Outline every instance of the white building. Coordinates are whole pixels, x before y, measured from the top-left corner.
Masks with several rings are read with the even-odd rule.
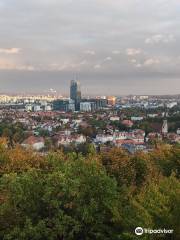
[[[114,133],[114,139],[117,140],[122,140],[127,139],[128,135],[128,133],[126,132],[117,132],[119,133]]]
[[[44,148],[45,144],[44,138],[40,137],[31,136],[25,140],[21,145],[26,148],[31,148],[38,151]]]
[[[52,109],[51,105],[45,105],[45,111],[51,111]]]
[[[26,111],[29,111],[27,112],[32,111],[32,105],[31,104],[27,104],[25,107]]]
[[[138,117],[132,116],[131,119],[131,121],[140,121],[144,119],[143,117]]]
[[[34,107],[33,108],[35,112],[41,111],[41,106],[39,105],[34,105]]]
[[[78,124],[82,123],[82,119],[73,119],[72,122],[73,123],[77,125],[80,125]]]
[[[140,101],[141,100],[145,100],[149,99],[149,96],[139,96]]]
[[[167,108],[172,108],[177,105],[177,102],[169,102],[171,103],[167,103],[166,107],[167,105]]]
[[[103,143],[112,142],[114,139],[115,138],[111,135],[98,134],[97,136],[96,134],[96,142],[99,142],[105,144]]]
[[[76,144],[78,144],[76,145],[81,144],[86,142],[86,137],[81,134],[77,134],[72,136],[64,135],[62,135],[58,137],[58,146],[62,145],[67,146],[72,143]]]
[[[154,118],[158,117],[158,114],[148,114],[146,115],[150,118]]]
[[[177,129],[177,134],[180,135],[180,128]]]
[[[110,121],[119,121],[121,119],[117,116],[112,116],[111,118],[110,116]]]
[[[75,110],[75,101],[71,99],[69,99],[69,103],[68,107],[70,111],[74,112]]]
[[[66,118],[68,119],[61,119],[61,121],[64,125],[65,124],[69,123],[70,119]]]
[[[80,111],[85,112],[90,112],[94,110],[95,108],[95,103],[93,102],[81,102],[80,105]]]

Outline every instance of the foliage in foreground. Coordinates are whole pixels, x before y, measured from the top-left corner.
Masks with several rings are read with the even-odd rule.
[[[165,146],[160,146],[153,152],[149,154],[138,153],[134,155],[130,155],[119,149],[113,149],[109,153],[101,154],[90,153],[84,157],[75,153],[65,155],[61,152],[51,153],[47,156],[40,156],[30,151],[26,151],[18,147],[8,150],[2,145],[0,151],[0,239],[7,240],[89,240],[93,239],[102,240],[129,240],[138,239],[134,233],[134,229],[138,226],[155,229],[161,228],[174,229],[173,237],[167,234],[159,236],[144,234],[140,239],[180,239],[180,233],[179,231],[180,201],[179,163],[180,159],[180,146],[175,146],[172,148]]]

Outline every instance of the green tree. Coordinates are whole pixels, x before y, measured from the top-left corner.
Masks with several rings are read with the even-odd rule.
[[[93,155],[96,154],[96,150],[94,145],[91,143],[86,143],[88,142],[81,144],[78,145],[77,150],[79,152],[83,154],[84,155],[88,155],[89,154]]]
[[[100,158],[102,163],[105,167],[109,175],[115,177],[120,187],[121,186],[126,185],[126,186],[130,186],[134,184],[135,182],[135,170],[133,167],[133,165],[129,156],[128,153],[121,149],[115,148],[110,151],[106,153],[102,153]]]
[[[32,170],[19,174],[13,174],[5,175],[1,180],[1,188],[2,196],[0,210],[0,224],[1,228],[0,235],[1,239],[16,239],[18,240],[33,239],[37,240],[42,239],[51,239],[84,240],[97,239],[101,240],[108,239],[119,239],[120,226],[118,212],[118,199],[116,182],[106,175],[105,171],[94,162],[86,162],[82,160],[61,163],[61,167],[57,167],[54,171],[46,172]]]
[[[178,177],[180,177],[180,148],[178,145],[174,146],[173,146],[166,144],[160,144],[162,145],[158,145],[154,151],[150,154],[150,157],[151,159],[160,171],[164,176],[170,176],[173,172],[177,174]]]
[[[163,234],[160,236],[151,235],[142,237],[142,239],[171,239],[178,240],[180,236],[180,222],[179,224],[180,206],[179,204],[180,200],[180,183],[174,176],[168,177],[170,178],[162,177],[159,181],[159,183],[152,183],[146,186],[142,190],[138,195],[129,197],[127,202],[123,209],[124,223],[125,233],[129,234],[129,239],[135,239],[132,231],[138,226],[143,228],[158,229],[173,229],[174,231],[173,235]]]

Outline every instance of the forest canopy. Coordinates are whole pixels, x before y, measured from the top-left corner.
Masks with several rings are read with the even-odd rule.
[[[0,239],[7,240],[87,240],[95,239],[100,240],[130,240],[139,239],[134,232],[136,227],[155,229],[174,229],[173,236],[168,234],[151,235],[147,234],[142,235],[140,239],[180,239],[180,224],[179,220],[180,212],[180,146],[157,145],[155,151],[148,153],[138,153],[131,155],[121,149],[115,148],[108,152],[96,154],[90,147],[86,155],[78,154],[74,152],[66,154],[60,151],[56,152],[52,152],[47,155],[32,152],[31,150],[25,150],[18,146],[9,150],[1,139],[0,148]]]

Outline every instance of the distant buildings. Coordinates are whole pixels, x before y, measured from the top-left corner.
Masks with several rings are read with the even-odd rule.
[[[33,106],[31,104],[27,104],[25,107],[25,109],[28,113],[29,112],[33,110]]]
[[[108,102],[109,98],[103,97],[97,97],[77,98],[78,87],[73,81],[71,92],[71,97],[79,100],[79,110],[74,113],[75,109],[75,100],[65,97],[59,96],[53,101],[47,100],[43,98],[37,99],[23,99],[16,102],[4,103],[0,103],[0,121],[11,119],[12,124],[21,123],[25,132],[24,137],[32,136],[26,139],[22,138],[18,143],[25,147],[44,152],[49,151],[50,147],[57,149],[63,147],[68,148],[77,147],[77,145],[92,142],[98,151],[115,147],[123,148],[132,153],[138,151],[151,151],[155,143],[160,141],[172,144],[180,143],[180,131],[178,122],[180,107],[180,99],[176,108],[169,110],[166,104],[170,102],[176,102],[169,99],[161,100],[152,98],[148,100],[148,106],[158,106],[163,103],[163,108],[149,108],[144,107],[145,101],[143,97],[142,103],[139,99],[137,101],[130,98],[117,98],[116,105],[107,105],[114,102]],[[172,123],[171,115],[178,116]],[[171,123],[168,131],[168,121]],[[16,108],[20,105],[23,108]],[[128,110],[128,106],[133,109]],[[124,110],[123,106],[126,106]],[[103,124],[101,126],[101,120]]]
[[[70,86],[70,97],[71,101],[74,101],[75,109],[75,111],[90,112],[97,110],[102,109],[106,107],[107,107],[108,100],[103,98],[100,98],[82,99],[81,92],[81,86],[79,81],[72,80]],[[111,99],[112,100],[111,104],[115,104],[115,100],[113,96]],[[73,111],[73,107],[71,108],[68,109]]]
[[[75,104],[75,109],[76,111],[80,110],[81,94],[81,89],[80,82],[73,80],[71,81],[70,90],[70,99],[74,100]]]
[[[45,142],[44,138],[40,137],[31,136],[29,137],[21,144],[23,148],[24,147],[27,148],[31,148],[37,151],[42,150],[45,146]]]
[[[171,108],[170,109],[176,106],[177,106],[177,102],[171,102],[166,104],[167,108]]]
[[[168,124],[167,120],[165,120],[163,121],[162,130],[162,134],[166,135],[168,132]]]
[[[168,133],[167,135],[167,139],[172,143],[180,143],[180,135],[179,135],[175,133]]]
[[[98,143],[104,144],[108,142],[113,142],[114,138],[113,135],[107,134],[97,134],[96,137],[95,141]]]
[[[102,109],[107,106],[108,101],[107,100],[107,99],[96,98],[94,99],[82,99],[81,94],[81,89],[80,82],[73,80],[71,81],[70,90],[70,99],[74,101],[75,105],[75,109],[76,111],[89,112],[100,109]],[[109,100],[111,100],[110,104],[115,104],[114,100],[116,100],[113,97]]]
[[[47,111],[47,112],[52,110],[52,108],[51,104],[48,104],[42,105],[42,103],[41,103],[37,102],[39,103],[35,103],[27,104],[25,106],[25,110],[28,112],[34,112]]]
[[[69,99],[69,103],[68,110],[74,112],[75,110],[75,101],[71,99]]]
[[[80,105],[80,111],[85,112],[90,112],[95,110],[96,108],[96,104],[93,102],[81,102]]]
[[[71,99],[59,99],[54,101],[53,102],[53,110],[58,111],[68,112],[69,111],[74,111],[75,109],[75,104],[73,100]]]
[[[82,144],[86,142],[86,137],[81,134],[76,134],[72,135],[61,135],[57,137],[57,145],[58,147],[63,146],[67,146],[71,144],[76,144],[74,145]]]
[[[131,128],[133,126],[133,122],[130,120],[123,120],[122,123],[124,126]]]
[[[23,99],[21,101],[22,109],[25,109],[26,112],[46,112],[54,110],[54,111],[71,112],[77,111],[88,112],[92,112],[98,110],[105,109],[108,105],[108,99],[99,97],[93,98],[82,98],[81,95],[81,86],[79,81],[72,80],[70,84],[70,98],[63,98],[62,96],[49,100],[45,98]],[[109,104],[110,104],[114,105],[115,103],[116,98],[114,97],[110,97],[109,100]],[[12,109],[12,104],[11,107]]]
[[[141,121],[145,118],[143,117],[141,117],[137,116],[139,117],[133,116],[131,117],[131,121]]]
[[[81,103],[87,103],[87,101],[90,106],[91,104],[91,107],[89,107],[89,111],[99,110],[103,109],[107,107],[107,99],[99,98],[93,98],[89,99],[83,99],[82,98]],[[86,104],[84,105],[85,107],[86,105]],[[83,106],[83,104],[81,105]]]
[[[101,134],[97,134],[95,140],[94,139],[95,144],[110,144],[117,147],[121,147],[126,149],[130,152],[133,152],[146,149],[145,142],[145,133],[143,130],[139,129],[134,129],[136,130],[130,131],[112,132],[112,134],[104,134],[106,133]]]
[[[115,106],[116,102],[116,97],[112,96],[110,96],[107,98],[108,104],[108,105]]]
[[[110,121],[120,121],[120,117],[116,116],[111,116],[110,119]]]
[[[180,128],[177,129],[177,134],[180,135]]]
[[[39,105],[34,105],[34,111],[36,112],[41,111],[41,106]]]

